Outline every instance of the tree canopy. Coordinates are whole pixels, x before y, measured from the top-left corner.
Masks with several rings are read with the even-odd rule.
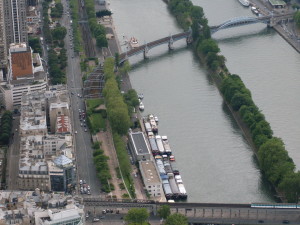
[[[125,217],[125,221],[130,223],[137,224],[142,224],[147,221],[148,217],[149,219],[149,214],[146,208],[134,208],[130,209]]]
[[[162,205],[158,210],[158,212],[157,210],[159,216],[164,219],[168,219],[167,218],[170,214],[170,206],[168,205]]]
[[[184,215],[176,213],[177,214],[173,214],[169,216],[168,216],[165,222],[165,225],[188,225],[188,222],[187,217],[184,216]]]

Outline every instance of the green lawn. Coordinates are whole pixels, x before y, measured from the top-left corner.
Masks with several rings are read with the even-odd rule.
[[[88,99],[87,101],[87,105],[88,109],[92,109],[92,110],[96,108],[100,105],[104,103],[104,100],[102,99]]]
[[[101,130],[106,130],[106,120],[103,118],[101,113],[92,113],[89,117],[90,125],[90,129],[91,129],[93,134],[94,134],[100,131]]]

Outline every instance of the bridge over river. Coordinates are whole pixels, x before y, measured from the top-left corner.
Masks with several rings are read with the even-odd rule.
[[[294,224],[300,224],[300,209],[296,208],[288,208],[285,204],[264,205],[260,204],[236,204],[204,203],[160,203],[152,201],[142,200],[131,200],[103,199],[90,197],[81,199],[87,210],[93,210],[96,208],[99,210],[108,209],[119,210],[120,214],[126,214],[130,208],[147,208],[151,215],[157,215],[157,210],[161,205],[168,204],[170,207],[172,213],[179,213],[188,217],[189,222],[194,224],[203,223],[226,224],[262,224],[260,223],[269,224],[281,224],[285,223]],[[285,208],[280,208],[284,205],[287,207]]]
[[[231,19],[217,26],[211,26],[210,29],[212,35],[221,30],[231,28],[259,23],[263,23],[269,25],[267,26],[272,27],[282,20],[291,19],[293,18],[294,13],[288,13],[286,14],[276,15],[272,15],[260,17],[240,17]],[[132,49],[121,54],[120,55],[120,64],[129,59],[129,57],[143,53],[145,59],[148,57],[148,51],[151,49],[164,44],[168,44],[169,49],[173,49],[173,43],[179,40],[186,39],[187,44],[192,42],[192,36],[191,38],[192,33],[191,29],[188,31],[166,37],[153,41]]]

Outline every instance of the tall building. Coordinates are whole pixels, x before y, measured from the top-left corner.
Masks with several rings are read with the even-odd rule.
[[[0,69],[2,69],[6,68],[7,62],[7,53],[6,36],[5,28],[4,15],[4,2],[2,1],[0,1]]]
[[[12,43],[19,43],[23,42],[28,43],[27,27],[26,20],[26,0],[4,0],[4,17],[5,25],[6,41],[6,45],[8,49],[10,45]]]

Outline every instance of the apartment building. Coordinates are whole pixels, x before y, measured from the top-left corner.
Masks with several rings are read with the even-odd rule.
[[[27,46],[24,42],[19,44],[12,44],[10,45],[8,61],[8,70],[7,75],[5,81],[4,78],[0,81],[0,91],[2,94],[2,101],[7,109],[10,110],[20,107],[23,93],[34,91],[45,91],[47,87],[47,77],[44,70],[40,56],[36,53],[32,53],[32,50],[27,48]]]

